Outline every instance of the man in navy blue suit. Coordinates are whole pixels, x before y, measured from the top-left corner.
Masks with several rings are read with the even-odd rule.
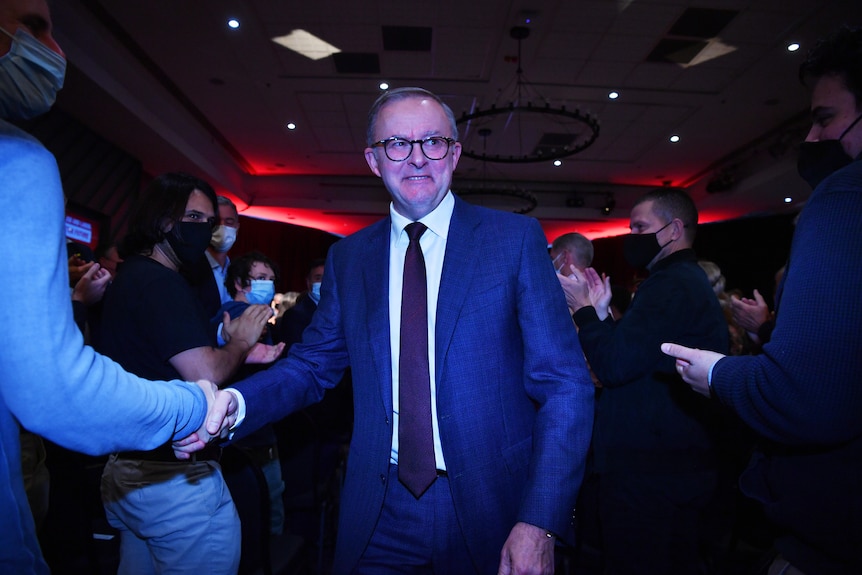
[[[240,405],[235,437],[241,437],[260,426],[314,402],[337,383],[346,367],[352,367],[355,419],[341,506],[334,573],[552,574],[554,539],[568,532],[583,471],[592,422],[594,390],[547,251],[545,237],[535,219],[468,205],[453,195],[449,186],[461,152],[453,113],[437,96],[419,88],[404,88],[383,94],[371,108],[365,157],[372,172],[382,179],[392,198],[389,217],[335,244],[328,255],[318,309],[300,344],[294,345],[288,358],[235,386]],[[401,295],[410,302],[414,290],[401,290],[408,240],[405,228],[415,221],[428,227],[419,240],[427,274],[427,350],[433,436],[430,486],[416,496],[399,481],[399,422],[399,390],[401,351]]]

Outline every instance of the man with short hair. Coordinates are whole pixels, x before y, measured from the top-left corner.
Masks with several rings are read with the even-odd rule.
[[[721,307],[692,249],[698,217],[694,203],[683,190],[661,187],[642,196],[631,210],[631,234],[625,237],[624,256],[633,267],[649,269],[649,277],[641,283],[625,315],[617,322],[607,316],[610,287],[591,267],[582,272],[573,267],[571,278],[558,274],[577,325],[580,342],[588,362],[603,387],[598,398],[593,440],[594,467],[599,483],[598,510],[606,574],[659,574],[704,572],[707,559],[701,551],[709,536],[703,515],[717,488],[717,466],[713,419],[708,401],[682,389],[672,360],[662,354],[658,346],[669,339],[685,340],[689,345],[726,352],[729,346],[728,333]],[[593,307],[590,292],[605,304]]]
[[[805,575],[862,573],[862,385],[862,306],[860,302],[862,237],[859,231],[862,214],[862,28],[844,28],[817,43],[801,66],[800,78],[812,84],[811,109],[814,123],[800,149],[799,172],[815,188],[797,221],[787,268],[777,292],[774,328],[760,355],[732,357],[680,346],[678,340],[668,339],[662,351],[678,358],[676,368],[691,388],[731,409],[763,438],[740,482],[743,493],[761,502],[767,515],[779,528],[775,546],[779,553],[768,573]]]
[[[593,259],[594,251],[593,245],[591,241],[580,233],[572,232],[561,235],[553,241],[549,254],[558,273],[568,275],[569,266],[573,265],[577,268],[582,271],[591,265]]]
[[[571,324],[546,248],[547,242],[536,220],[467,204],[452,194],[449,186],[461,152],[453,113],[438,96],[416,87],[384,92],[369,112],[366,160],[373,173],[382,179],[392,198],[389,217],[336,243],[328,254],[319,305],[301,343],[294,345],[287,359],[235,386],[248,407],[245,419],[236,429],[236,437],[317,401],[339,381],[346,367],[352,368],[355,422],[340,507],[334,574],[436,573],[450,575],[553,574],[555,535],[567,535],[583,471],[593,412],[593,387]],[[495,258],[484,257],[478,245],[495,245]]]
[[[82,336],[74,323],[69,293],[68,257],[65,243],[63,194],[55,159],[36,139],[6,121],[30,118],[48,112],[64,80],[66,60],[53,37],[50,13],[45,0],[0,0],[0,212],[11,216],[5,223],[5,232],[17,242],[5,257],[0,276],[5,285],[16,285],[26,269],[28,287],[0,304],[0,322],[4,327],[4,342],[0,358],[0,573],[48,574],[49,570],[42,557],[22,481],[19,424],[61,446],[95,455],[123,449],[149,449],[202,428],[208,406],[217,402],[212,383],[201,381],[197,386],[183,382],[150,382],[128,374],[113,362],[84,346]],[[52,305],[51,314],[45,314],[45,305]],[[218,425],[208,430],[216,433]]]

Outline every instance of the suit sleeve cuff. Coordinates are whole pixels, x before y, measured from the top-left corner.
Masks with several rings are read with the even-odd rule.
[[[241,425],[245,418],[246,414],[246,404],[243,396],[241,392],[234,388],[228,387],[223,390],[234,395],[237,401],[238,406],[237,411],[237,418],[234,424],[229,428],[229,439],[232,439],[234,431]]]

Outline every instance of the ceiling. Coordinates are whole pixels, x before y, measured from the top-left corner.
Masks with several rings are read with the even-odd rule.
[[[600,120],[599,135],[591,146],[553,166],[551,162],[501,163],[462,157],[452,187],[469,201],[510,211],[527,210],[542,223],[549,240],[566,231],[579,231],[591,238],[626,233],[628,213],[636,197],[662,184],[687,188],[695,199],[704,222],[798,209],[810,192],[795,172],[796,149],[808,129],[808,94],[797,78],[798,65],[815,40],[844,23],[862,24],[862,2],[855,0],[365,0],[64,0],[51,3],[57,37],[71,64],[58,105],[137,158],[150,175],[182,168],[202,177],[237,202],[243,215],[309,226],[346,236],[387,214],[388,194],[364,162],[366,113],[385,80],[392,87],[419,85],[441,95],[457,115],[527,102],[535,106],[588,112]],[[549,114],[504,114],[481,137],[479,120],[458,123],[464,148],[491,155],[530,152],[546,134],[585,137],[583,124],[555,122]],[[300,28],[340,48],[340,53],[313,61],[272,41]],[[517,41],[510,32],[516,25],[528,29],[528,37]],[[796,53],[786,50],[791,41],[802,45]],[[239,29],[227,27],[230,17],[240,21]]]

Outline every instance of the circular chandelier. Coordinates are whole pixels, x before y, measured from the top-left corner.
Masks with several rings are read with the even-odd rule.
[[[566,157],[582,151],[590,146],[599,135],[600,125],[597,116],[579,109],[569,110],[564,106],[554,107],[526,81],[521,66],[521,41],[529,36],[529,28],[517,26],[510,30],[510,36],[518,41],[518,68],[516,73],[514,94],[511,100],[501,105],[493,104],[487,109],[476,108],[469,113],[464,113],[455,122],[464,128],[464,134],[460,139],[463,156],[486,162],[511,163],[531,163],[549,161]],[[507,137],[498,141],[491,141],[492,149],[488,151],[489,137],[492,133],[502,134]],[[536,141],[535,145],[528,149],[523,146],[524,141]],[[481,137],[482,143],[481,152],[474,147]]]

